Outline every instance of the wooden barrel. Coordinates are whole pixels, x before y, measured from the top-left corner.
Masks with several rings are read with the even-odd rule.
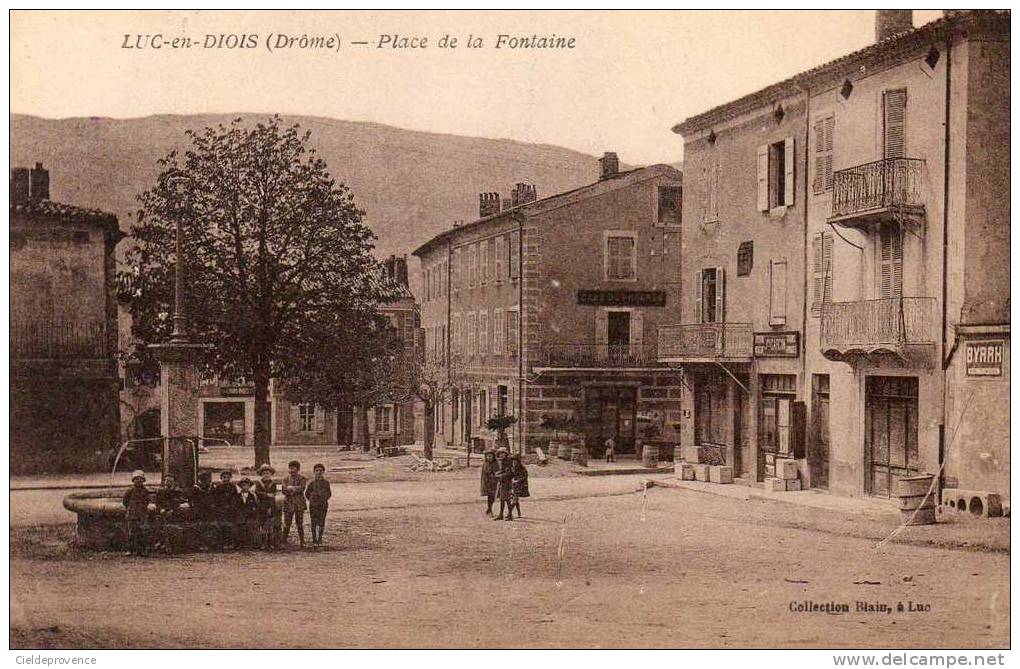
[[[575,446],[570,449],[570,458],[573,463],[582,466],[587,466],[587,451],[583,446]]]
[[[902,522],[907,525],[927,525],[936,523],[936,513],[935,492],[933,488],[934,476],[926,474],[917,476],[898,478],[894,484],[894,491],[901,514]]]
[[[658,465],[659,457],[659,448],[657,444],[651,444],[647,443],[643,445],[642,454],[642,465],[645,467],[655,467]]]

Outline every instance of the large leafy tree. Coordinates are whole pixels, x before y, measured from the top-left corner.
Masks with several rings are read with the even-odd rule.
[[[374,237],[348,188],[331,177],[326,164],[309,145],[310,134],[275,117],[251,126],[238,119],[229,124],[187,133],[191,145],[183,154],[173,151],[160,161],[161,171],[154,186],[140,195],[139,224],[133,229],[134,245],[127,258],[131,307],[134,335],[144,343],[166,341],[172,328],[175,225],[183,222],[183,265],[186,272],[185,304],[193,339],[209,345],[202,361],[206,372],[224,378],[245,377],[255,385],[255,464],[269,462],[269,380],[276,377],[295,389],[325,358],[342,358],[346,371],[372,364],[383,326],[375,307],[396,294],[372,255]],[[154,362],[142,351],[143,363]]]

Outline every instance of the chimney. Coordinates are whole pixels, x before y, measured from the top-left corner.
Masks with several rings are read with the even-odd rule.
[[[479,217],[484,218],[500,213],[500,197],[497,192],[479,193]]]
[[[600,171],[600,179],[602,180],[613,177],[619,172],[619,160],[617,154],[614,152],[605,152],[602,158],[599,159]]]
[[[30,170],[27,168],[12,168],[10,172],[10,198],[11,202],[23,202],[28,200],[30,196]]]
[[[33,199],[44,199],[48,200],[50,198],[49,189],[49,175],[48,170],[44,169],[41,162],[37,162],[35,166],[30,172],[30,197]]]
[[[409,288],[408,272],[408,268],[406,255],[405,255],[394,258],[395,277],[395,281],[401,285]]]
[[[515,186],[511,193],[511,206],[515,207],[530,203],[537,199],[537,189],[534,185],[530,185],[519,181]]]
[[[896,35],[913,29],[913,21],[912,10],[876,10],[875,35],[875,42],[878,43]]]

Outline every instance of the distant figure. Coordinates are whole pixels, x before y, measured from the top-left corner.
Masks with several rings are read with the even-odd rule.
[[[510,462],[512,499],[512,507],[517,509],[518,517],[522,517],[519,498],[530,496],[528,481],[528,473],[527,469],[523,464],[520,453],[516,453],[512,455]]]
[[[496,471],[497,465],[495,455],[495,451],[489,450],[484,453],[481,469],[481,495],[487,499],[487,505],[486,516],[492,516],[497,487]]]
[[[132,473],[132,485],[125,493],[123,497],[123,504],[126,509],[125,517],[129,526],[129,539],[132,552],[136,555],[146,555],[146,550],[148,511],[148,506],[151,500],[151,496],[145,485],[145,477],[144,472],[137,470]]]
[[[324,478],[325,468],[324,464],[314,464],[313,469],[313,478],[306,486],[304,495],[308,503],[313,544],[321,544],[324,532],[325,520],[328,509],[328,502],[331,497],[331,487],[330,482]]]
[[[303,518],[307,505],[304,495],[307,479],[300,472],[301,465],[299,461],[293,459],[288,465],[289,473],[283,484],[283,490],[285,497],[283,510],[284,518],[283,538],[284,542],[289,541],[289,535],[292,522],[296,522],[300,546],[305,546]]]
[[[496,495],[500,502],[500,510],[498,515],[493,520],[504,520],[504,508],[506,511],[505,521],[513,521],[513,508],[512,475],[509,454],[509,450],[504,447],[500,447],[496,452],[496,465],[495,477],[497,481],[497,490]]]
[[[264,464],[258,468],[260,478],[255,484],[255,492],[259,502],[260,537],[262,546],[269,551],[278,548],[281,534],[281,517],[276,505],[275,496],[278,490],[278,483],[271,478],[275,473],[275,469],[270,464]]]
[[[604,443],[605,449],[605,461],[608,463],[615,462],[615,446],[616,446],[614,437],[610,436]]]

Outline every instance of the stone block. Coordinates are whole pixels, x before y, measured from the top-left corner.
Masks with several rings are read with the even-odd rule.
[[[796,480],[798,477],[798,464],[796,460],[790,459],[777,459],[775,464],[776,470],[776,478],[780,478],[786,480]]]
[[[786,491],[800,491],[802,488],[801,480],[797,479],[791,480],[786,480]]]
[[[968,513],[977,517],[995,517],[1003,515],[1003,505],[1001,497],[998,493],[987,491],[979,491],[951,488],[947,488],[942,490],[942,504],[950,509],[954,509],[961,513]]]
[[[773,477],[767,477],[764,481],[764,488],[766,492],[782,492],[786,490],[786,481],[782,479]]]
[[[708,482],[709,480],[709,472],[710,466],[706,464],[695,464],[691,466],[694,470],[695,480],[699,481]]]
[[[732,467],[720,465],[713,465],[709,467],[709,480],[714,483],[727,484],[733,483]]]
[[[695,476],[694,465],[683,462],[676,462],[674,467],[675,469],[675,473],[680,480],[690,481],[695,480]]]

